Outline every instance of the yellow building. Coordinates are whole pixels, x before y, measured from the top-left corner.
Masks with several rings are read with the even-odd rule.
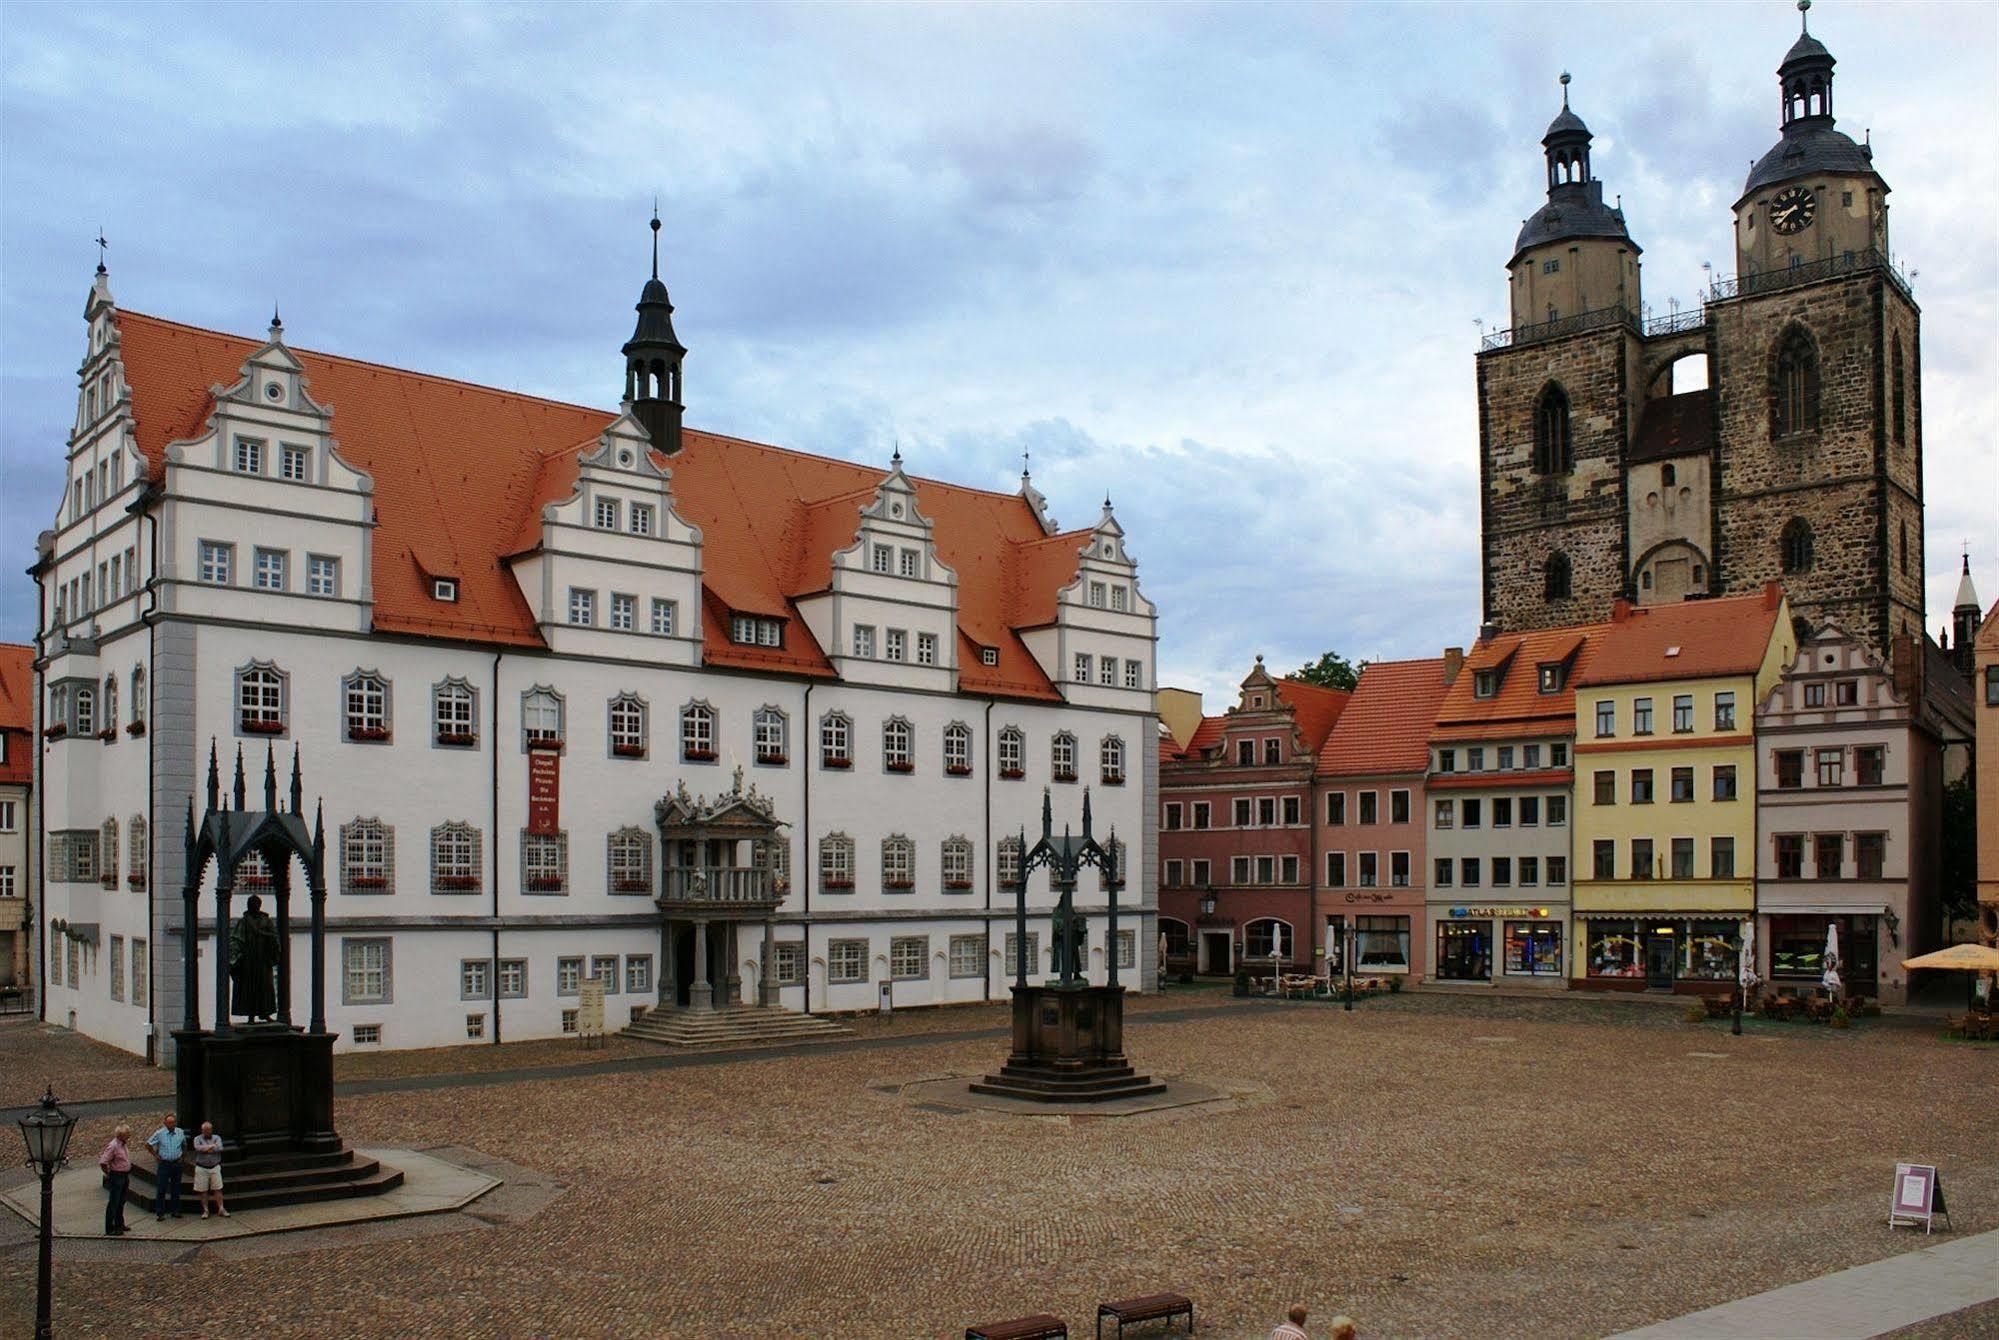
[[[1773,583],[1759,595],[1638,608],[1619,600],[1591,663],[1576,682],[1575,780],[1571,986],[1597,989],[1723,991],[1735,982],[1741,922],[1755,911],[1756,765],[1753,743],[1755,708],[1797,654],[1790,612],[1781,588]]]

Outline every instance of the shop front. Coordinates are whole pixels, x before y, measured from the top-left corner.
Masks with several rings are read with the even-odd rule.
[[[1562,986],[1564,981],[1566,908],[1522,905],[1472,906],[1436,906],[1432,910],[1436,981]]]
[[[1838,928],[1839,975],[1846,994],[1875,997],[1880,994],[1877,942],[1881,917],[1863,914],[1806,913],[1768,914],[1763,919],[1766,962],[1765,976],[1773,986],[1815,987],[1820,984],[1824,970],[1829,928]]]
[[[1729,992],[1736,982],[1739,962],[1741,918],[1693,918],[1664,913],[1645,916],[1585,914],[1577,921],[1582,934],[1582,972],[1576,984],[1587,988],[1634,991],[1671,991],[1687,994],[1713,994]]]

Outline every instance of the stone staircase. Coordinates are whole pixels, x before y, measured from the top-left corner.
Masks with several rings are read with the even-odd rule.
[[[776,1007],[737,1005],[699,1012],[675,1008],[653,1008],[632,1021],[622,1033],[626,1036],[673,1046],[748,1046],[824,1040],[851,1033],[850,1029],[822,1016],[806,1015]]]
[[[344,1143],[329,1150],[294,1150],[224,1157],[224,1203],[234,1212],[262,1207],[301,1204],[382,1194],[403,1185],[405,1173],[359,1153]],[[135,1155],[127,1201],[148,1212],[154,1211],[158,1193],[156,1165],[149,1154]],[[191,1150],[181,1166],[183,1212],[197,1215],[200,1209],[193,1187],[193,1166]]]

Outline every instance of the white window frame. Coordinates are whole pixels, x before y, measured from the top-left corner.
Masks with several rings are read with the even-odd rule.
[[[234,556],[235,546],[231,543],[203,540],[199,544],[199,578],[202,583],[217,585],[233,585]]]
[[[322,598],[338,598],[340,590],[340,561],[338,557],[326,555],[308,554],[307,574],[307,594]]]
[[[677,613],[676,602],[669,599],[655,597],[650,600],[650,630],[654,636],[673,636],[677,625]]]
[[[570,626],[592,627],[595,623],[596,591],[588,588],[570,587],[568,591],[567,621]]]
[[[253,550],[253,585],[258,589],[282,592],[288,590],[289,560],[289,551],[259,546]]]

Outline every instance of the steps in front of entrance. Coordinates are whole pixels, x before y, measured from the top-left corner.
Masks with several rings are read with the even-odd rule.
[[[664,1007],[649,1010],[623,1030],[625,1036],[674,1046],[745,1045],[823,1040],[846,1035],[852,1030],[821,1016],[801,1014],[780,1008],[756,1006],[734,1006],[706,1012]]]

